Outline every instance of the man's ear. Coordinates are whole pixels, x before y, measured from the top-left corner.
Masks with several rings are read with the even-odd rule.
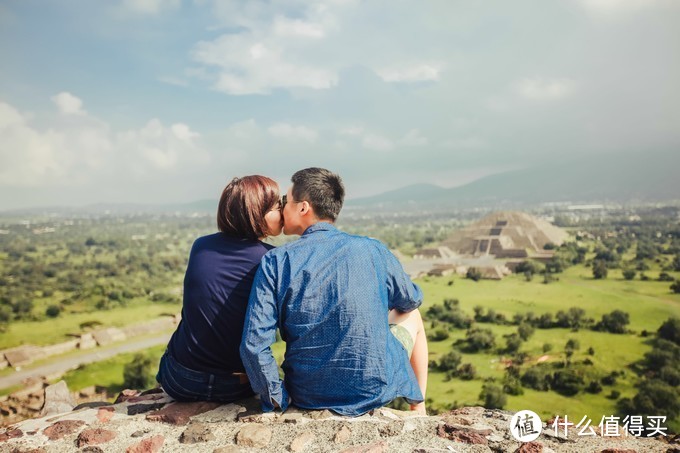
[[[311,206],[308,201],[303,201],[299,204],[301,205],[300,210],[300,215],[304,216],[311,212],[312,211]]]

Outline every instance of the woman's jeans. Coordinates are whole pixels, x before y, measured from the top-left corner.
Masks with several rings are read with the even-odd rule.
[[[156,379],[167,394],[177,401],[203,401],[232,402],[250,396],[254,393],[244,373],[214,374],[192,370],[180,364],[166,351],[161,359],[158,373]]]

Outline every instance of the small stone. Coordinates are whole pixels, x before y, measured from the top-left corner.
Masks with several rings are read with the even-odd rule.
[[[107,407],[102,407],[98,408],[96,416],[98,420],[102,423],[106,423],[112,419],[114,415],[114,408],[110,406],[105,406]]]
[[[86,429],[81,432],[78,437],[75,444],[79,447],[90,445],[95,445],[105,443],[110,441],[116,437],[116,432],[99,428],[94,429]]]
[[[180,443],[186,444],[190,444],[215,440],[215,437],[207,425],[199,423],[191,424],[181,435],[179,439]]]
[[[129,400],[130,399],[140,395],[140,392],[136,390],[130,389],[125,389],[121,391],[121,392],[117,397],[113,404],[116,404],[121,403]]]
[[[471,444],[476,444],[487,445],[488,443],[487,439],[482,435],[474,431],[463,429],[445,423],[441,423],[437,428],[437,435],[455,442]]]
[[[73,411],[77,411],[81,409],[90,408],[106,407],[110,407],[111,403],[103,401],[93,401],[91,402],[87,402],[76,405],[73,409]]]
[[[81,450],[81,452],[94,453],[104,453],[102,449],[100,447],[96,446],[87,446]]]
[[[623,449],[610,448],[602,450],[601,451],[600,453],[637,453],[636,450],[630,449]]]
[[[135,431],[135,432],[131,434],[131,437],[136,438],[144,436],[147,432],[148,431],[144,431],[140,430],[139,431]]]
[[[43,434],[51,441],[58,440],[62,438],[67,435],[71,434],[78,430],[81,426],[85,425],[85,422],[80,420],[62,420],[64,421],[59,421],[51,425],[43,430]]]
[[[131,404],[127,406],[127,415],[135,415],[163,408],[167,403],[140,403],[138,404]]]
[[[278,418],[279,422],[288,423],[296,424],[302,422],[303,416],[303,414],[299,412],[295,412],[289,413],[288,411]]]
[[[472,407],[464,407],[453,410],[442,415],[444,418],[447,414],[458,415],[469,415],[475,417],[482,416],[486,409],[480,406],[476,406]]]
[[[322,410],[318,410],[310,411],[309,414],[310,417],[315,420],[321,420],[329,418],[333,416],[332,412],[326,409]]]
[[[533,442],[524,443],[518,448],[515,451],[515,453],[543,453],[543,445],[539,442],[531,441]]]
[[[212,410],[219,406],[221,403],[199,401],[201,402],[195,402],[185,403],[177,402],[169,404],[157,411],[146,416],[146,419],[150,421],[159,421],[175,425],[186,425],[189,421],[190,417]]]
[[[272,432],[269,427],[262,425],[245,425],[238,433],[236,437],[236,444],[240,446],[259,448],[263,448],[267,446],[271,440]]]
[[[337,443],[344,443],[348,441],[351,437],[352,433],[350,429],[347,425],[343,425],[338,431],[335,436],[334,438],[334,442]]]
[[[506,439],[504,437],[497,434],[493,434],[489,436],[487,436],[487,440],[490,442],[499,443],[497,442],[502,442]]]
[[[23,436],[23,434],[22,430],[18,429],[10,429],[12,430],[8,430],[4,433],[0,434],[0,442],[4,442],[10,439],[17,438],[19,438]]]
[[[341,453],[384,453],[388,451],[389,445],[387,441],[383,440],[378,442],[367,445],[362,445],[348,448],[341,451]]]
[[[382,437],[390,437],[397,436],[403,432],[405,424],[403,420],[394,420],[379,429],[379,432]]]
[[[314,440],[315,436],[309,432],[303,432],[294,438],[289,448],[291,452],[296,453],[304,451]]]
[[[126,449],[126,453],[156,453],[160,451],[163,445],[165,438],[161,435],[155,435],[130,446]]]
[[[55,384],[47,386],[44,390],[44,404],[39,415],[42,417],[65,413],[73,410],[75,404],[65,381],[62,380]]]

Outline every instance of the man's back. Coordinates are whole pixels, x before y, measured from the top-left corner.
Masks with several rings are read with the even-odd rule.
[[[321,222],[308,228],[299,240],[270,251],[263,259],[251,295],[246,332],[263,332],[259,321],[273,314],[287,346],[283,367],[285,374],[285,388],[295,404],[305,408],[328,408],[345,415],[357,415],[385,404],[399,396],[414,400],[423,400],[406,353],[401,344],[391,333],[387,321],[388,310],[394,308],[407,312],[418,307],[422,300],[422,292],[409,279],[394,256],[379,241],[340,232],[329,223]],[[262,351],[256,334],[243,343],[242,348],[254,353]],[[275,401],[276,386],[271,384],[272,374],[265,371],[269,382],[250,379],[254,388],[261,384],[266,384]]]

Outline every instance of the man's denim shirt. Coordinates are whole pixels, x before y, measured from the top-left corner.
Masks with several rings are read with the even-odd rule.
[[[260,395],[263,411],[274,410],[273,400],[283,411],[288,407],[290,397],[296,406],[309,409],[330,409],[342,415],[359,415],[402,396],[410,402],[419,402],[423,399],[405,349],[389,330],[387,310],[392,309],[408,312],[420,306],[423,297],[420,288],[411,281],[394,255],[380,241],[341,232],[329,223],[321,222],[309,227],[298,240],[269,251],[263,258],[256,274],[247,309],[241,349],[241,356],[254,391]],[[270,347],[274,341],[277,326],[286,345],[285,359],[282,365],[286,382],[281,381]]]

